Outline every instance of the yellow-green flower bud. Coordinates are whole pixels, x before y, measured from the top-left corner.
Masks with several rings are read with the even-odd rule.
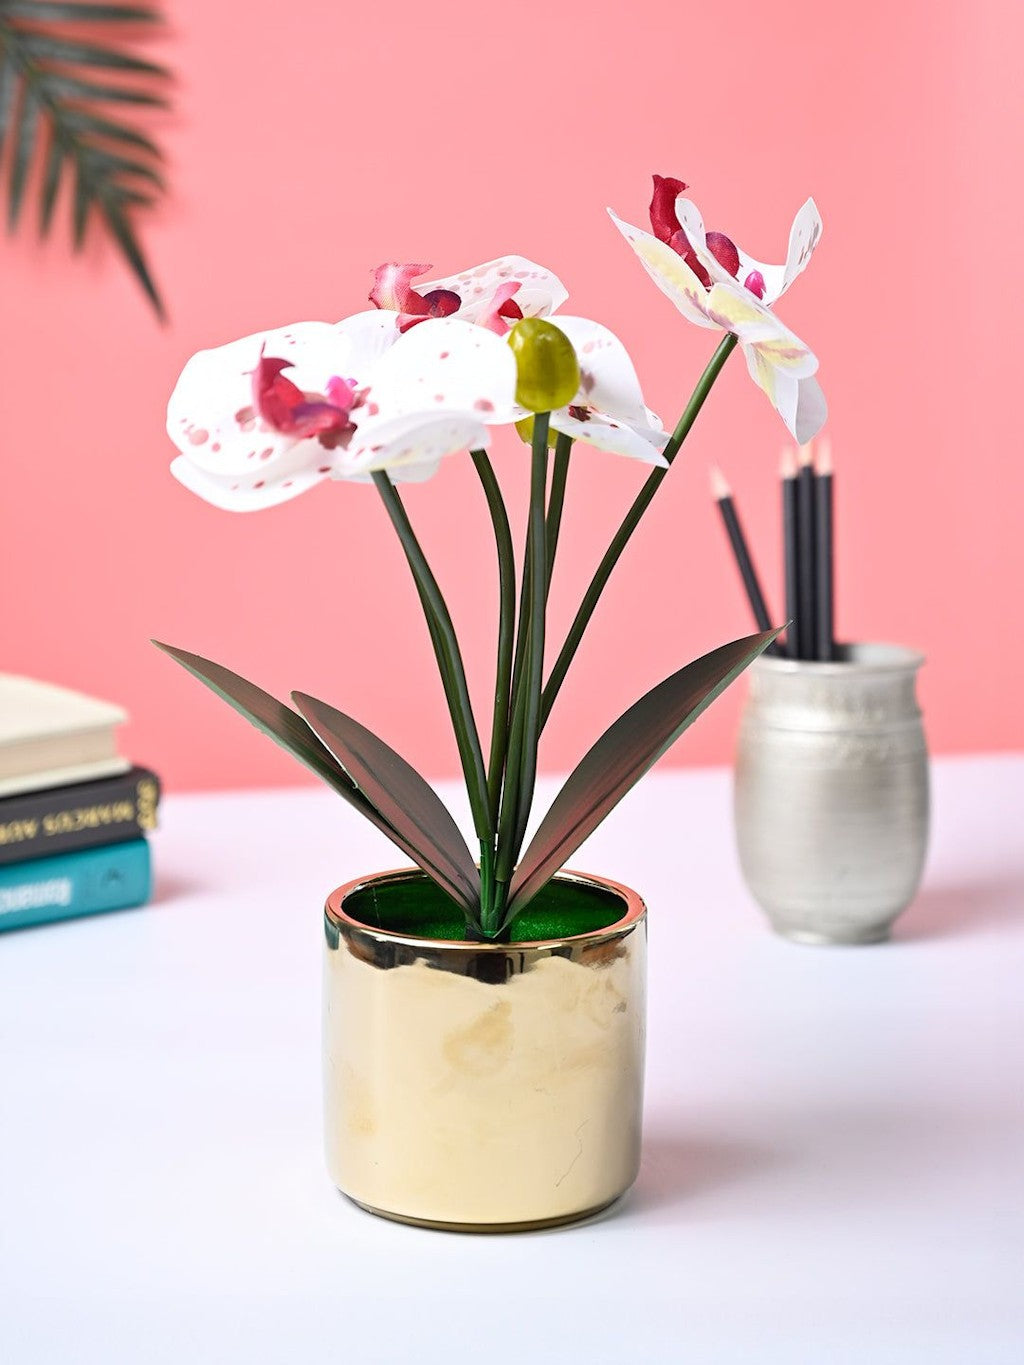
[[[522,419],[515,423],[515,429],[525,444],[532,445],[534,425],[533,416]],[[549,427],[547,442],[549,449],[554,450],[560,433],[553,427]]]
[[[525,318],[516,322],[508,334],[507,340],[515,355],[517,366],[516,400],[523,407],[533,412],[548,412],[565,406],[571,402],[580,385],[580,371],[574,348],[565,334],[551,322],[537,318]]]

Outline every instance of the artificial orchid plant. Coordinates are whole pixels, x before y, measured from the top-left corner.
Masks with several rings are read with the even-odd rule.
[[[822,231],[816,207],[809,199],[794,220],[785,264],[773,266],[749,258],[723,233],[708,232],[682,181],[655,176],[650,233],[611,217],[651,277],[688,320],[723,334],[671,435],[646,405],[631,360],[619,339],[598,322],[557,313],[568,294],[553,273],[514,255],[426,284],[427,265],[389,263],[376,269],[369,310],[335,323],[302,322],[198,353],[187,363],[168,405],[168,431],[180,453],[171,470],[184,485],[217,507],[240,511],[274,506],[325,480],[372,481],[382,498],[412,571],[445,690],[468,793],[479,854],[474,857],[451,815],[426,781],[396,752],[346,714],[308,695],[293,692],[294,710],[218,664],[165,644],[162,648],[333,787],[397,844],[462,910],[471,939],[502,941],[515,918],[654,762],[778,633],[768,632],[729,643],[681,669],[634,704],[593,746],[567,780],[524,851],[542,731],[609,576],[680,448],[731,351],[739,345],[751,374],[799,442],[809,441],[827,415],[812,351],[778,319],[771,306],[805,267]],[[395,485],[432,476],[445,456],[468,450],[482,484],[495,535],[499,573],[497,666],[487,753],[472,706],[455,625]],[[552,666],[546,674],[547,604],[573,447],[579,441],[653,466],[595,572]],[[503,493],[487,453],[492,427],[514,423],[532,451],[527,538],[518,570]]]

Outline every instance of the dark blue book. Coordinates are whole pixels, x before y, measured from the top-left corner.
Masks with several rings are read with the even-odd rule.
[[[137,766],[119,775],[0,798],[0,865],[55,856],[96,846],[138,839],[156,827],[160,789],[159,780],[151,770]]]
[[[0,931],[25,927],[143,905],[149,900],[151,889],[150,847],[145,839],[141,839],[0,867]]]

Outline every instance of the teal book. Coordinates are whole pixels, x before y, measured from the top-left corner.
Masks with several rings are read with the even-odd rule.
[[[143,837],[132,841],[0,867],[0,931],[20,928],[142,905],[148,901],[151,889],[151,865],[149,845]]]

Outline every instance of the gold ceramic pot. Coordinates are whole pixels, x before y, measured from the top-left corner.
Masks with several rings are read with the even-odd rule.
[[[417,896],[437,896],[421,873],[403,870],[352,883],[333,892],[326,904],[325,1033],[326,1161],[336,1185],[360,1206],[392,1219],[451,1230],[512,1231],[570,1222],[604,1208],[630,1188],[639,1168],[645,1029],[646,909],[636,893],[603,879],[564,872],[528,907],[520,933],[568,923],[585,931],[500,945],[420,936],[407,930],[430,919],[394,913],[394,903],[417,906]],[[561,912],[571,899],[574,919]]]

